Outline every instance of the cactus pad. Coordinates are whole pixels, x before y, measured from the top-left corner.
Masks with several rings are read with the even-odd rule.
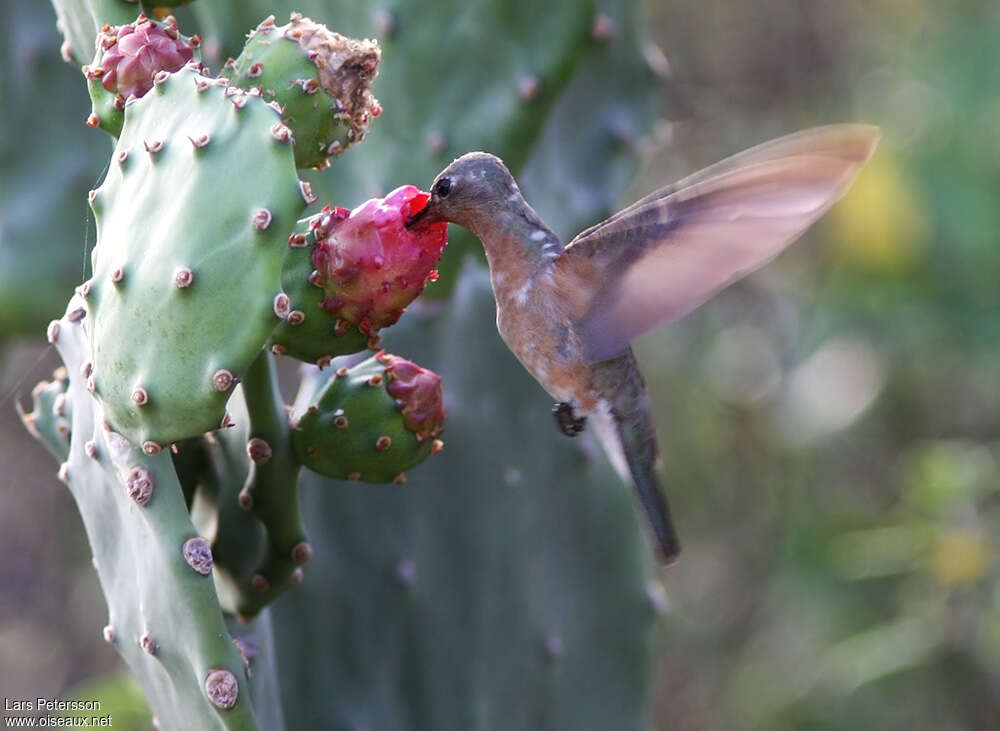
[[[444,443],[436,438],[443,429],[444,416],[440,376],[404,359],[382,353],[351,368],[339,368],[319,389],[318,399],[313,395],[321,375],[311,382],[307,378],[296,406],[296,425],[292,433],[292,443],[296,453],[304,465],[316,472],[329,477],[370,482],[401,482],[405,480],[404,472],[440,450]]]
[[[98,243],[93,253],[93,279],[83,285],[91,310],[88,328],[93,351],[93,385],[112,425],[129,439],[154,451],[169,443],[219,427],[230,388],[250,364],[282,316],[279,277],[288,235],[305,203],[295,171],[290,145],[273,132],[282,127],[275,111],[257,97],[219,85],[190,67],[159,78],[152,92],[127,106],[125,123],[105,181],[91,197],[98,228]]]
[[[52,393],[63,397],[64,411],[55,421],[57,439],[46,424],[37,429],[47,447],[63,460],[58,476],[68,485],[79,508],[94,555],[94,563],[108,604],[109,620],[103,631],[105,640],[114,646],[138,679],[162,728],[254,730],[258,728],[240,652],[226,631],[211,576],[212,558],[207,542],[194,530],[168,452],[151,456],[105,426],[99,404],[88,393],[89,350],[81,319],[82,299],[72,300],[64,317],[50,326],[50,336],[67,366],[57,379],[58,389],[44,387],[36,396],[36,421],[48,421],[53,408],[38,411]],[[66,417],[71,417],[71,442],[67,444],[58,429]]]

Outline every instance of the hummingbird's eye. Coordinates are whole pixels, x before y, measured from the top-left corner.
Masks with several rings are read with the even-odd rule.
[[[443,198],[447,197],[452,188],[452,182],[450,178],[445,177],[440,179],[435,185],[434,191],[438,197]]]

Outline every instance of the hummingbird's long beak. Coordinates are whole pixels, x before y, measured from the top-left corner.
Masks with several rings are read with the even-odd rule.
[[[436,210],[434,210],[434,198],[430,197],[424,207],[408,218],[404,223],[406,229],[421,228],[441,220],[436,214]]]

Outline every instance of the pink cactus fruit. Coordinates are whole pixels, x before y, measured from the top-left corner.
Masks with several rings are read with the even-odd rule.
[[[191,43],[180,37],[174,24],[156,25],[143,14],[134,23],[108,29],[102,37],[104,53],[99,64],[104,73],[101,78],[103,86],[110,92],[120,94],[126,98],[130,96],[141,97],[152,88],[154,75],[161,70],[172,72],[177,70],[193,59],[193,48]]]
[[[430,370],[422,368],[409,360],[394,355],[384,355],[379,358],[385,364],[386,390],[396,401],[402,412],[406,428],[415,434],[418,440],[422,442],[429,437],[436,437],[442,432],[445,418],[443,403],[443,393],[440,376]]]
[[[396,189],[383,199],[372,199],[349,212],[342,208],[326,209],[315,225],[317,242],[312,257],[316,273],[312,282],[326,291],[321,306],[338,319],[338,326],[357,326],[362,333],[370,335],[396,322],[410,303],[423,292],[428,282],[437,279],[436,265],[447,242],[447,223],[437,223],[413,232],[405,228],[405,221],[424,207],[431,196],[410,184]]]

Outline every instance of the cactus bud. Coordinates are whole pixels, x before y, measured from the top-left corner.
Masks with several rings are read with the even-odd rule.
[[[99,65],[104,71],[101,82],[105,89],[113,93],[119,93],[126,97],[130,95],[141,97],[152,88],[157,73],[161,71],[174,72],[193,59],[193,48],[189,42],[179,37],[171,37],[165,28],[147,19],[113,29],[114,41],[103,53]]]
[[[402,412],[406,428],[413,432],[421,442],[430,437],[434,437],[441,433],[445,417],[442,399],[442,389],[440,376],[405,359],[391,355],[386,357],[385,373],[387,381],[387,392],[395,399]]]
[[[87,123],[99,127],[116,137],[120,134],[124,119],[123,110],[127,104],[144,96],[155,86],[163,90],[172,73],[192,64],[197,43],[179,34],[174,19],[160,23],[141,15],[134,22],[120,26],[105,25],[98,35],[97,51],[92,63],[84,68],[93,105],[93,111]]]

